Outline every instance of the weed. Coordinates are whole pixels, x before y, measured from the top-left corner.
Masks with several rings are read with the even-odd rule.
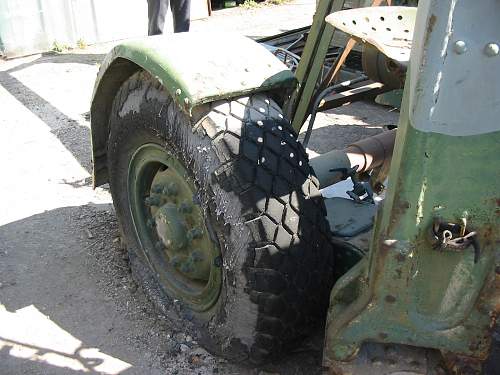
[[[77,47],[77,48],[82,49],[86,49],[88,45],[87,44],[81,37],[80,39],[78,39],[76,43]]]
[[[52,51],[59,53],[65,52],[69,50],[69,46],[63,43],[61,43],[56,40],[53,42]]]
[[[261,7],[261,4],[257,2],[254,0],[245,0],[243,4],[241,4],[241,8],[242,7],[246,9],[249,9]]]

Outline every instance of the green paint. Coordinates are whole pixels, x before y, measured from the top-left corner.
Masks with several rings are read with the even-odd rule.
[[[292,119],[292,126],[298,132],[307,116],[307,111],[312,100],[318,78],[322,68],[326,53],[331,42],[334,29],[325,22],[326,16],[331,13],[342,9],[344,5],[345,0],[319,0],[306,43],[298,66],[295,74],[298,82],[297,88],[284,108],[288,118]]]
[[[182,163],[157,144],[147,144],[140,147],[132,157],[129,167],[128,191],[134,225],[138,240],[145,252],[151,267],[155,270],[162,285],[170,295],[182,301],[196,311],[206,311],[217,301],[222,283],[221,268],[216,264],[221,255],[218,247],[210,238],[201,207],[195,203],[196,187]]]
[[[253,92],[292,88],[296,85],[295,77],[277,58],[259,44],[243,36],[212,33],[182,33],[165,36],[151,37],[128,41],[115,47],[106,57],[101,67],[94,90],[94,100],[98,100],[97,94],[102,78],[107,74],[109,67],[121,59],[132,62],[155,76],[174,98],[181,108],[189,113],[195,106],[220,99],[238,96]]]
[[[93,180],[96,187],[108,182],[106,154],[108,134],[109,113],[112,107],[113,100],[122,83],[137,71],[142,69],[147,71],[161,83],[182,110],[191,116],[195,107],[217,100],[240,96],[255,92],[274,91],[280,96],[286,96],[288,91],[295,87],[296,79],[289,69],[264,47],[251,39],[236,34],[202,33],[189,32],[164,35],[131,40],[117,46],[107,55],[102,64],[95,83],[91,109],[92,158],[94,162]]]
[[[497,162],[500,145],[500,131],[487,134],[470,136],[452,136],[416,130],[409,122],[407,97],[405,97],[389,179],[390,183],[384,205],[376,220],[369,258],[361,262],[340,280],[333,289],[327,327],[325,353],[326,362],[351,359],[363,341],[389,342],[434,348],[476,358],[484,358],[489,348],[490,338],[489,328],[496,313],[494,303],[500,296],[495,268],[500,248],[500,213],[498,189],[500,185],[500,169]],[[467,217],[468,229],[477,231],[482,255],[478,263],[474,263],[472,247],[458,252],[434,250],[431,233],[432,223],[437,216],[448,222],[460,222],[463,217]],[[350,297],[348,302],[339,303],[347,293]]]

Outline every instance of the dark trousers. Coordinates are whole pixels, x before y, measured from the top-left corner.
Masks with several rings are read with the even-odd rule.
[[[169,4],[169,0],[148,0],[148,35],[155,35],[162,34],[164,29],[165,19]],[[190,0],[170,0],[170,4],[172,9],[174,32],[185,32],[189,31],[190,21]]]

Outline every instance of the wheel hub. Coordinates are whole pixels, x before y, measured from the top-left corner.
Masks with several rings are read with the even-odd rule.
[[[220,252],[210,237],[205,223],[203,210],[197,202],[196,189],[187,172],[180,162],[158,146],[149,144],[141,147],[132,158],[129,173],[131,200],[136,202],[132,209],[138,235],[152,265],[158,273],[175,292],[197,304],[202,303],[204,308],[197,308],[202,311],[208,304],[208,299],[212,305],[218,294],[221,283]],[[158,270],[158,264],[163,266]]]

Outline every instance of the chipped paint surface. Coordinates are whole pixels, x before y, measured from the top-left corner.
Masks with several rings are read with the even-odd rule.
[[[240,35],[190,32],[163,35],[131,40],[117,46],[107,55],[100,70],[94,91],[94,101],[101,80],[108,68],[121,58],[133,62],[156,77],[167,89],[183,109],[188,113],[197,105],[219,99],[256,91],[262,91],[278,88],[292,88],[295,84],[295,78],[290,70],[265,48],[260,44]]]
[[[492,8],[500,10],[500,2],[487,0],[480,6],[471,2],[447,0],[421,0],[415,35],[420,36],[419,50],[413,50],[404,96],[396,143],[389,176],[389,185],[383,207],[376,219],[369,256],[339,280],[332,291],[325,341],[325,364],[352,360],[364,342],[394,343],[431,348],[482,361],[488,356],[491,334],[499,309],[500,290],[497,281],[500,270],[500,218],[498,207],[500,176],[498,153],[500,142],[499,106],[500,86],[492,73],[498,69],[480,62],[471,69],[465,60],[462,73],[454,64],[472,50],[471,41],[483,38],[482,32],[489,30],[490,22],[496,22],[496,13],[491,13]],[[481,254],[476,261],[472,246],[454,251],[436,246],[432,239],[432,230],[435,217],[450,223],[460,223],[466,218],[467,231],[476,231]],[[468,33],[469,52],[461,54],[451,50],[457,33],[469,28],[465,15],[470,11],[473,18],[483,12],[485,27]],[[476,43],[475,53],[493,61],[497,58],[484,55],[484,44]],[[467,81],[470,77],[478,82],[457,82],[449,81],[460,77]],[[443,42],[451,30],[449,41]]]
[[[410,120],[418,130],[456,136],[463,136],[489,133],[499,129],[497,120],[500,116],[500,87],[499,76],[493,73],[500,69],[500,56],[488,56],[485,52],[485,46],[492,41],[498,41],[498,21],[489,14],[500,14],[500,3],[495,0],[485,0],[479,7],[476,3],[453,0],[440,1],[420,0],[416,23],[418,30],[414,35],[410,74],[412,88],[410,94]],[[455,48],[455,42],[460,42],[461,50]],[[487,79],[483,72],[490,72]]]

